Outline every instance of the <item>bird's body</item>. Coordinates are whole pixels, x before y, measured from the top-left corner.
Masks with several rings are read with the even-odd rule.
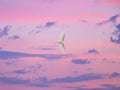
[[[65,33],[63,32],[62,32],[58,41],[58,42],[60,45],[61,51],[65,51],[64,41],[65,37]]]
[[[65,35],[65,34],[66,33],[62,32],[58,41],[58,43],[64,43]]]

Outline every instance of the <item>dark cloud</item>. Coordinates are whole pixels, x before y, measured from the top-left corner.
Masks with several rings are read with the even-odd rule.
[[[94,48],[87,51],[89,52],[86,53],[91,54],[99,54],[99,52],[95,49]]]
[[[41,32],[44,28],[49,28],[55,25],[57,23],[55,22],[49,22],[51,21],[47,22],[43,25],[40,25],[36,26],[37,31],[36,29],[35,32],[36,34],[37,32],[37,34]],[[30,31],[33,32],[35,31]]]
[[[29,82],[29,80],[24,80],[20,78],[14,77],[0,77],[0,82],[4,83],[13,84],[25,84]]]
[[[7,25],[2,29],[4,30],[0,30],[0,38],[7,36],[8,36],[8,33],[11,27],[12,26]]]
[[[24,70],[16,70],[12,73],[19,74],[23,74],[28,73]]]
[[[19,39],[21,38],[17,35],[12,35],[14,36],[9,37],[9,39],[14,40]]]
[[[120,73],[116,72],[114,72],[109,76],[111,77],[109,78],[120,77]]]
[[[116,25],[115,24],[116,30],[111,34],[114,35],[110,37],[110,41],[117,44],[120,44],[120,24]],[[116,39],[113,38],[115,35]]]
[[[118,39],[114,39],[113,37],[110,37],[110,41],[117,44],[120,44],[120,36],[119,34]]]
[[[103,77],[101,75],[92,73],[87,73],[89,74],[84,74],[79,76],[73,77],[69,77],[57,78],[50,81],[52,82],[79,82],[93,80],[102,79]]]
[[[0,81],[1,83],[10,84],[23,84],[27,86],[31,86],[44,87],[48,87],[47,81],[48,82],[46,77],[42,77],[33,81],[36,81],[31,83],[31,80],[27,79],[27,80],[21,78],[15,77],[0,77]],[[37,80],[37,84],[36,82]]]
[[[86,59],[76,59],[71,61],[73,62],[71,63],[78,64],[89,64],[91,62]]]
[[[119,24],[115,26],[117,27],[116,28],[120,31],[120,24]]]
[[[110,41],[117,44],[120,44],[120,24],[117,23],[117,18],[120,17],[120,14],[116,14],[116,15],[110,17],[109,19],[99,23],[96,25],[101,25],[105,24],[109,22],[113,23],[113,24],[116,29],[112,34],[111,38],[110,36]],[[115,37],[116,37],[116,38],[115,39]]]
[[[59,59],[64,58],[69,56],[70,55],[58,54],[30,54],[17,52],[7,51],[0,51],[0,58],[1,60],[6,59],[12,59],[16,58],[29,57],[37,57],[44,58],[50,60],[54,59],[52,60],[56,59]]]
[[[48,22],[43,26],[46,28],[53,27],[51,26],[55,25],[55,22]]]
[[[116,21],[119,16],[120,18],[120,14],[115,14],[117,15],[112,16],[107,20],[101,22],[96,25],[101,25],[105,24],[109,22],[112,22],[114,25],[118,22]]]

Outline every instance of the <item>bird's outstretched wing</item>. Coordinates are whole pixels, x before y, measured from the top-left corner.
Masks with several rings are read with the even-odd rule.
[[[65,35],[65,34],[66,33],[62,32],[58,41],[60,43],[64,43]]]
[[[60,48],[62,52],[65,52],[65,47],[64,43],[59,43]]]

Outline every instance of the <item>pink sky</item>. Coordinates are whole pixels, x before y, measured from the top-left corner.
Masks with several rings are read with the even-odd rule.
[[[0,0],[0,9],[1,13],[0,18],[3,22],[6,21],[15,22],[13,21],[32,22],[36,22],[49,21],[47,20],[54,21],[63,21],[68,22],[73,21],[77,21],[81,19],[90,20],[88,21],[94,22],[98,22],[96,21],[101,20],[108,19],[106,18],[117,13],[119,9],[120,1],[118,0],[87,0],[89,1],[75,0],[76,1],[68,0],[64,1],[64,0],[59,1],[57,0],[22,0],[18,1],[14,0]]]
[[[108,90],[110,86],[114,90],[120,85],[120,32],[120,0],[0,0],[0,89],[5,90],[16,90],[16,88],[19,90],[19,88],[23,90],[66,90],[79,90],[83,89],[92,90],[96,88]],[[65,39],[64,43],[66,51],[62,52],[57,42],[61,32],[65,32]]]

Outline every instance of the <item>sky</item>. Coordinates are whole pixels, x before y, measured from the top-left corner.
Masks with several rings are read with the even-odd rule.
[[[120,28],[120,0],[0,0],[0,89],[3,90],[29,90],[89,90],[120,90]],[[64,46],[65,50],[61,50],[61,44],[57,43],[59,39],[61,33],[65,32]]]

